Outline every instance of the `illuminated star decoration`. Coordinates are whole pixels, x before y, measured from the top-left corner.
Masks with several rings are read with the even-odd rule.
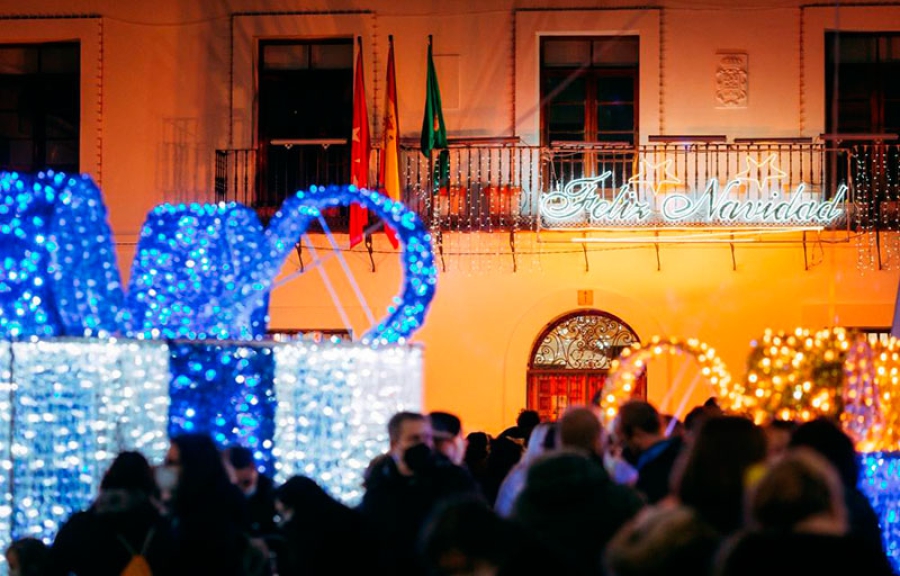
[[[652,191],[655,196],[684,183],[674,172],[673,159],[667,159],[657,163],[652,163],[645,158],[641,158],[638,173],[629,178],[628,183],[636,192],[639,189],[644,190],[648,189]]]
[[[735,176],[734,181],[742,182],[741,191],[749,193],[754,190],[761,195],[763,195],[773,189],[780,190],[780,184],[777,183],[784,178],[787,174],[775,165],[776,155],[771,153],[766,159],[760,162],[751,156],[746,156],[746,169]]]

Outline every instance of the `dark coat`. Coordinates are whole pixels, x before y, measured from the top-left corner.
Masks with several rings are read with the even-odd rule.
[[[419,536],[423,526],[437,503],[451,496],[465,494],[481,497],[480,489],[468,471],[454,464],[439,454],[433,454],[428,463],[411,476],[402,476],[392,458],[386,458],[373,469],[367,481],[367,487],[359,510],[377,533],[383,549],[387,551],[384,562],[393,567],[391,574],[421,574],[423,568],[418,556]]]
[[[173,533],[170,525],[147,498],[121,490],[102,491],[93,505],[87,510],[75,513],[64,523],[58,532],[51,548],[52,575],[103,576],[118,576],[131,559],[134,553],[143,552],[154,574],[171,574],[171,564],[174,547]]]
[[[634,487],[644,494],[650,504],[655,504],[670,494],[671,489],[670,478],[675,464],[684,447],[684,442],[678,436],[661,441],[650,448],[638,458],[636,467],[638,471],[638,478]]]

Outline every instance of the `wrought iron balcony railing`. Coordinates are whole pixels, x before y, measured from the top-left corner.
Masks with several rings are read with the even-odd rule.
[[[798,138],[736,139],[727,143],[724,137],[653,137],[648,144],[635,146],[613,143],[556,142],[549,146],[526,146],[510,138],[459,140],[451,143],[448,180],[435,179],[436,153],[429,159],[415,146],[401,145],[401,200],[436,230],[462,232],[537,230],[543,225],[539,207],[548,194],[565,189],[573,180],[597,178],[591,193],[610,202],[624,189],[633,193],[635,202],[660,203],[670,192],[701,197],[712,186],[731,197],[764,200],[771,196],[800,194],[805,198],[831,200],[844,188],[840,201],[847,213],[830,226],[865,231],[899,230],[900,222],[900,145],[881,140],[857,141],[851,146],[840,147],[827,141]],[[287,144],[274,141],[260,150],[217,150],[215,192],[218,201],[237,201],[256,208],[263,218],[273,213],[285,197],[313,184],[343,184],[349,181],[349,145],[343,142],[295,141]],[[347,231],[347,210],[325,215],[333,231]],[[371,160],[371,181],[380,188],[375,168],[380,163],[376,149]]]

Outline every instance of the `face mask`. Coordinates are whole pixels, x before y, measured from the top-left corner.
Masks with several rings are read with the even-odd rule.
[[[410,446],[405,452],[403,457],[404,461],[409,469],[415,472],[419,472],[429,469],[434,463],[434,457],[431,448],[423,443]]]
[[[249,487],[241,489],[246,498],[247,497],[251,497],[255,494],[257,490],[257,486],[254,484]]]

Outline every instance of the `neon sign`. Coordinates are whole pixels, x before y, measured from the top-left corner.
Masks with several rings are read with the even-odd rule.
[[[831,199],[825,199],[818,193],[810,191],[805,183],[800,183],[793,191],[785,192],[776,182],[787,175],[773,165],[773,155],[760,162],[748,158],[747,169],[722,186],[713,178],[703,191],[679,190],[682,181],[675,175],[669,159],[654,165],[642,159],[639,171],[618,189],[610,187],[613,176],[609,170],[595,177],[573,180],[560,190],[544,193],[541,198],[539,212],[542,228],[664,226],[688,225],[751,226],[825,226],[839,219],[844,213],[843,205],[849,188],[842,184]]]

